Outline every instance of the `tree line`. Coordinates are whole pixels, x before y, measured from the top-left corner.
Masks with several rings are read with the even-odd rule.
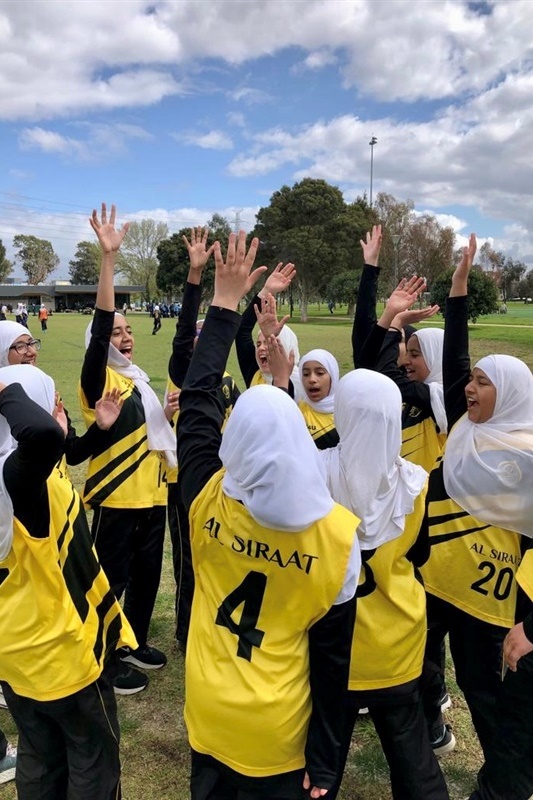
[[[372,208],[364,195],[348,204],[339,189],[323,180],[306,178],[290,187],[284,186],[272,195],[268,205],[259,209],[250,238],[257,236],[260,241],[259,257],[262,263],[272,266],[279,262],[295,262],[299,275],[286,301],[298,304],[302,320],[306,321],[308,304],[317,300],[346,304],[350,313],[355,305],[360,271],[363,265],[359,241],[374,224],[382,223],[384,233],[380,259],[380,292],[385,297],[392,289],[396,278],[416,274],[426,278],[432,302],[439,302],[445,296],[458,255],[453,228],[440,225],[435,215],[415,213],[413,200],[401,201],[386,193],[378,193]],[[188,227],[170,235],[167,223],[149,219],[131,222],[117,264],[117,273],[130,284],[142,286],[144,299],[149,301],[162,296],[171,299],[181,297],[188,270],[188,254],[182,238],[191,232]],[[471,318],[497,310],[501,299],[505,302],[516,295],[526,297],[533,295],[533,273],[525,264],[494,250],[487,242],[479,252],[477,268],[472,273]],[[30,284],[43,283],[60,262],[50,242],[30,235],[19,234],[12,239],[15,258]],[[69,264],[70,280],[75,284],[97,284],[100,268],[100,250],[96,242],[80,241]],[[218,213],[206,221],[211,240],[226,241],[231,231],[231,224]],[[0,281],[4,280],[15,266],[6,258],[6,250],[0,239]],[[208,271],[204,277],[203,296],[208,301],[213,289],[213,273]]]

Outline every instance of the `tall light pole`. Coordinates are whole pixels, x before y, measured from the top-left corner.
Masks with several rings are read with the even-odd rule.
[[[391,237],[393,243],[394,249],[394,280],[393,291],[397,287],[398,283],[398,249],[401,238],[401,234],[392,234]]]
[[[378,141],[376,137],[373,135],[369,143],[371,149],[370,172],[370,192],[369,194],[370,206],[372,209],[373,199],[373,150]]]

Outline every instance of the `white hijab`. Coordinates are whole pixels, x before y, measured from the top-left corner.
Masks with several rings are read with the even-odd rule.
[[[242,502],[252,517],[264,527],[285,531],[300,531],[326,516],[333,508],[334,504],[321,471],[317,455],[318,451],[308,432],[303,418],[297,406],[286,393],[274,387],[262,385],[247,389],[240,397],[226,425],[219,454],[226,471],[223,481],[223,490],[226,495]]]
[[[339,382],[335,397],[335,425],[341,441],[337,447],[318,452],[326,472],[328,486],[335,501],[353,511],[362,520],[357,532],[362,550],[370,550],[399,537],[404,532],[405,516],[412,512],[416,499],[423,489],[427,479],[427,473],[423,468],[400,457],[402,400],[399,389],[393,381],[377,372],[358,368],[344,376]]]
[[[113,344],[109,342],[108,357],[107,365],[124,377],[133,381],[141,396],[145,416],[149,449],[164,452],[169,467],[177,467],[175,434],[166,417],[158,397],[149,385],[149,378],[147,374],[123,355]],[[92,321],[86,329],[85,340],[85,346],[88,347],[91,340]],[[122,314],[115,312],[115,316],[124,318]]]
[[[7,367],[9,364],[9,347],[22,335],[31,336],[29,329],[16,321],[4,320],[0,322],[0,367]]]
[[[429,370],[429,374],[423,382],[429,386],[432,411],[441,433],[447,433],[447,419],[444,402],[442,365],[444,330],[436,328],[425,328],[421,330],[417,330],[415,334],[418,340],[423,357]]]
[[[514,531],[533,538],[533,376],[524,362],[509,355],[491,355],[481,359],[475,366],[484,372],[496,388],[496,401],[493,415],[487,422],[473,424],[465,414],[454,426],[448,438],[444,458],[444,482],[447,493],[466,511],[486,523]]]
[[[19,383],[30,398],[47,411],[52,413],[55,402],[55,388],[53,380],[37,367],[20,364],[0,368],[0,383],[8,384]],[[17,441],[12,437],[10,428],[5,417],[0,416],[0,561],[4,560],[10,552],[13,536],[13,507],[11,499],[6,489],[4,479],[4,464],[8,457],[17,447]]]
[[[289,326],[285,324],[282,329],[277,338],[281,343],[287,355],[292,351],[294,354],[294,367],[290,378],[293,384],[294,391],[294,395],[296,402],[307,397],[301,384],[299,368],[300,356],[297,336]],[[267,384],[272,385],[272,374],[263,372],[262,375]]]
[[[310,361],[315,361],[321,364],[325,368],[329,375],[331,380],[331,385],[328,395],[319,401],[313,401],[305,394],[305,402],[312,408],[321,413],[333,413],[335,392],[339,379],[339,368],[338,363],[334,356],[328,351],[321,349],[315,349],[306,354],[300,359],[299,366],[299,374],[303,389],[303,378],[302,374],[304,365]]]

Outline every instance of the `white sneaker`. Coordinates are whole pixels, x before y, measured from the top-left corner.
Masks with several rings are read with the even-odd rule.
[[[16,771],[17,749],[16,747],[8,743],[5,757],[0,760],[0,784],[7,783],[15,778]]]
[[[0,687],[0,708],[7,709],[7,704],[2,690]]]

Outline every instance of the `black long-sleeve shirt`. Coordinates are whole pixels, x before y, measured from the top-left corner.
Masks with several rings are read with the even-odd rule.
[[[19,442],[17,447],[4,463],[4,482],[13,504],[14,514],[34,538],[46,538],[49,534],[50,521],[48,495],[46,481],[63,453],[64,443],[63,431],[51,415],[28,397],[20,385],[15,383],[8,386],[0,393],[0,413],[6,418],[13,436]]]
[[[180,483],[183,501],[187,510],[215,472],[222,467],[218,453],[221,440],[221,428],[224,412],[217,391],[233,340],[239,328],[240,319],[238,314],[229,310],[210,307],[180,395],[180,413],[177,436],[178,462],[180,466]],[[310,681],[312,696],[312,713],[309,726],[306,749],[307,768],[313,785],[328,788],[333,785],[336,775],[336,756],[341,728],[344,697],[343,689],[348,683],[350,652],[355,612],[355,599],[335,606],[309,630]]]

